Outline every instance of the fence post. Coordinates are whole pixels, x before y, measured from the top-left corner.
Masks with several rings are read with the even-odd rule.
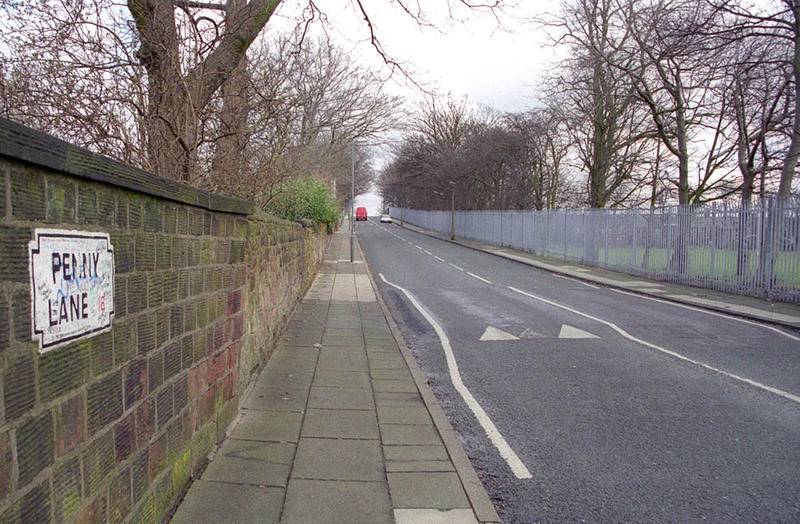
[[[584,210],[582,214],[582,223],[583,243],[582,248],[581,259],[582,263],[586,264],[586,219],[588,210]]]
[[[550,232],[549,224],[550,220],[550,210],[546,211],[545,220],[544,251],[543,253],[547,256],[550,256],[549,242]]]
[[[713,201],[712,205],[711,216],[711,276],[712,282],[717,282],[716,263],[716,242],[717,244],[716,235],[716,211],[717,203]]]
[[[637,220],[636,220],[638,212],[636,210],[632,210],[627,213],[631,217],[632,229],[632,267],[635,268],[637,267],[637,241],[636,230]]]

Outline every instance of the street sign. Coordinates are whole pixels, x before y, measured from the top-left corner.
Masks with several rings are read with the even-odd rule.
[[[31,296],[32,336],[39,341],[40,352],[44,353],[60,345],[110,329],[114,311],[114,254],[108,233],[49,229],[35,229],[35,239],[29,242],[29,269],[31,284]]]

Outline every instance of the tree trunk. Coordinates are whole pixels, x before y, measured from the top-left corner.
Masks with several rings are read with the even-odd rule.
[[[189,181],[193,170],[195,148],[197,133],[197,116],[193,112],[189,87],[184,81],[181,69],[179,45],[173,6],[170,2],[161,1],[129,0],[128,6],[136,23],[141,44],[137,56],[147,71],[148,79],[148,113],[145,121],[148,157],[152,168],[156,174],[168,178]]]
[[[688,139],[687,132],[686,112],[679,67],[675,74],[676,81],[675,90],[676,112],[676,130],[678,146],[679,170],[679,188],[678,228],[675,239],[675,249],[671,263],[672,269],[682,275],[688,277],[689,268],[688,237],[691,221],[691,209],[689,205],[690,193],[688,180],[689,166]]]
[[[220,135],[216,142],[212,162],[212,176],[216,186],[224,192],[234,195],[248,192],[250,188],[246,187],[242,176],[244,157],[244,151],[248,141],[247,126],[249,109],[248,92],[249,85],[247,65],[249,64],[245,56],[233,71],[229,79],[222,85],[223,105],[222,112],[220,116]],[[239,2],[229,1],[228,8]]]
[[[790,145],[785,158],[784,164],[781,171],[781,177],[778,196],[782,198],[788,198],[791,194],[791,187],[793,178],[800,154],[800,111],[798,111],[797,105],[800,100],[800,7],[794,0],[790,2],[793,16],[792,33],[794,48],[792,66],[794,78],[794,96],[795,102],[794,115]]]
[[[213,51],[202,61],[186,72],[182,70],[180,47],[172,0],[128,0],[127,4],[135,22],[141,45],[137,55],[148,73],[148,113],[145,123],[147,130],[149,163],[158,175],[191,183],[197,175],[196,156],[198,141],[199,115],[211,100],[217,90],[231,75],[238,65],[252,42],[267,22],[281,0],[252,0],[248,3],[235,2],[226,10],[225,30]]]

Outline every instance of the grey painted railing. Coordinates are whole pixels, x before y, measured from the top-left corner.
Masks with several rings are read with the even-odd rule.
[[[430,211],[390,208],[391,217],[430,230],[449,235],[453,221],[456,236],[522,250],[542,256],[572,261],[591,266],[612,269],[653,279],[712,288],[724,291],[800,303],[800,205],[795,201],[780,201],[768,199],[762,204],[747,208],[716,204],[704,206],[677,206],[649,209],[602,209],[523,211],[458,211],[452,216],[450,211]]]

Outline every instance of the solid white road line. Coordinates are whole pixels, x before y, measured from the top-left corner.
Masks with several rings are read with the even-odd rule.
[[[386,283],[401,291],[427,321],[431,324],[438,336],[445,353],[448,369],[453,386],[473,413],[491,441],[517,478],[522,479],[532,478],[530,472],[511,448],[484,410],[469,391],[463,382],[448,338],[441,327],[421,305],[406,289],[387,280],[382,273],[379,273],[380,278]]]
[[[460,271],[465,271],[464,269],[451,263],[449,263],[449,265],[456,269]]]
[[[732,379],[746,383],[755,387],[772,393],[792,401],[796,403],[800,403],[800,396],[795,395],[774,387],[763,384],[754,380],[731,373],[697,360],[691,358],[638,338],[630,334],[615,324],[611,322],[601,319],[547,299],[523,291],[510,286],[508,286],[509,289],[525,296],[565,310],[605,325],[617,332],[625,338],[678,359],[688,362]]]
[[[492,282],[471,272],[467,272],[468,275],[481,281],[487,284],[492,284]]]
[[[655,297],[637,294],[623,290],[613,288],[609,288],[610,290],[618,293],[679,307],[702,313],[759,327],[778,333],[794,341],[800,341],[800,337],[793,335],[775,327],[739,317],[733,315],[701,308],[685,304],[662,299]]]

